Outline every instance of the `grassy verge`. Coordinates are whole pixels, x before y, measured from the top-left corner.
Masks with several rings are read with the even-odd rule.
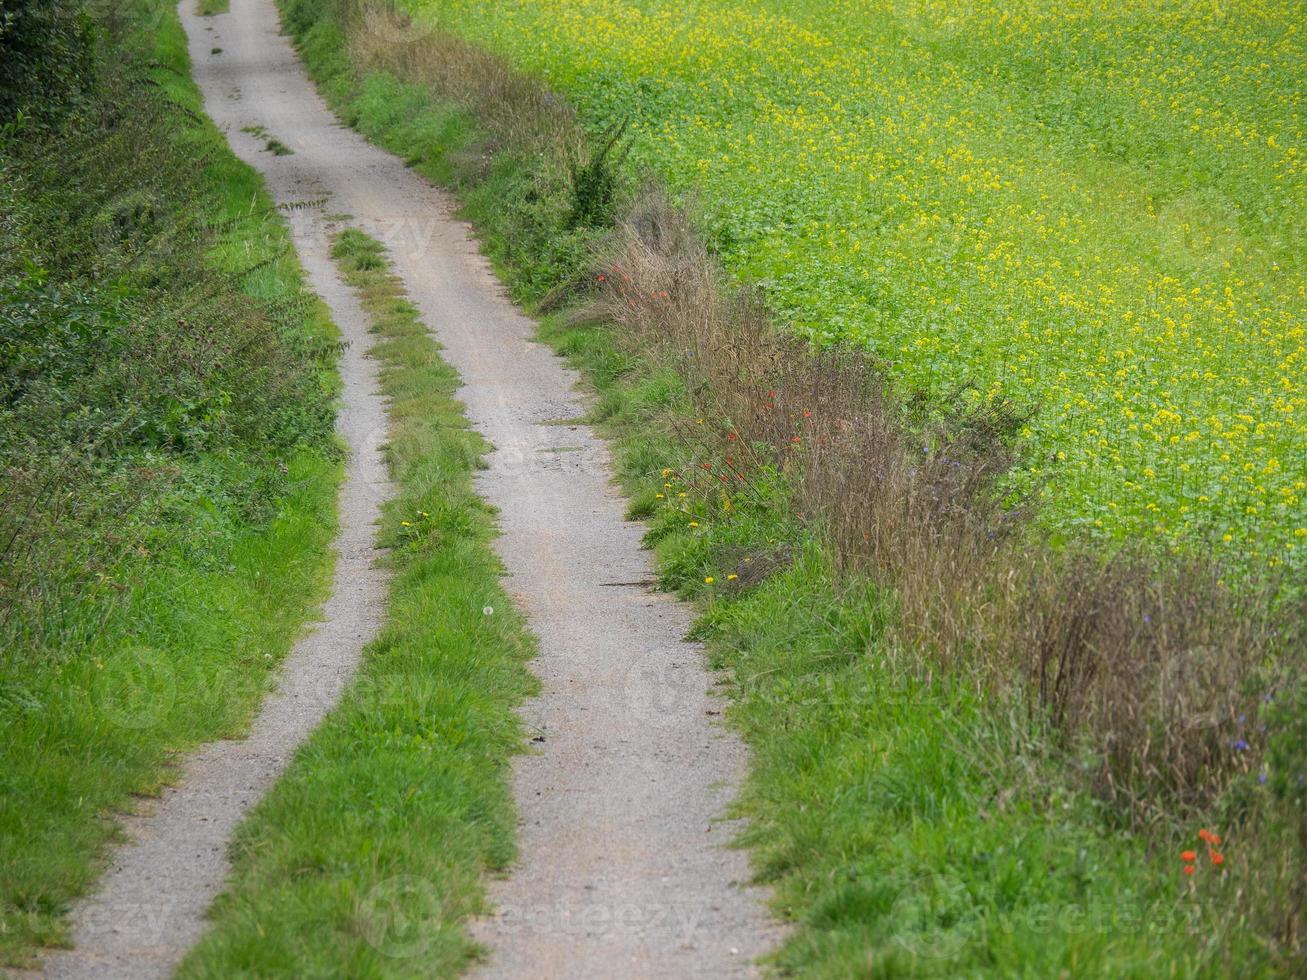
[[[168,3],[132,7],[102,42],[104,66],[79,107],[45,128],[6,131],[0,163],[6,202],[0,282],[0,424],[6,438],[0,497],[6,551],[0,593],[0,965],[28,964],[36,948],[66,942],[65,911],[93,882],[117,830],[114,816],[156,793],[172,777],[174,760],[200,742],[240,735],[329,579],[340,456],[331,432],[335,332],[321,305],[306,293],[287,233],[256,173],[232,156],[222,135],[200,115],[181,29]]]
[[[242,827],[235,848],[236,884],[217,906],[215,928],[185,962],[181,974],[192,977],[247,975],[450,976],[477,952],[460,927],[464,917],[483,910],[482,874],[508,865],[514,854],[514,815],[506,761],[522,744],[514,706],[534,689],[526,664],[534,643],[500,585],[501,566],[489,545],[495,530],[491,511],[473,492],[472,477],[486,444],[469,426],[453,393],[460,383],[388,269],[381,245],[356,230],[339,235],[333,253],[372,317],[392,425],[387,457],[398,491],[386,508],[380,538],[395,574],[384,631],[368,649],[358,678],[341,704],[297,756],[284,778]]]
[[[778,909],[800,925],[775,965],[801,975],[1179,975],[1268,974],[1301,963],[1304,749],[1291,685],[1260,706],[1256,674],[1285,642],[1254,637],[1263,620],[1188,600],[1227,591],[1155,565],[1064,566],[1056,554],[1034,549],[1026,564],[1049,578],[1028,577],[1016,546],[998,578],[984,553],[991,512],[952,517],[934,501],[977,492],[940,474],[970,447],[955,437],[931,432],[925,454],[904,446],[899,422],[876,431],[875,397],[850,401],[892,450],[873,445],[853,469],[839,453],[815,496],[805,419],[826,378],[852,389],[841,363],[817,362],[750,329],[750,309],[724,306],[681,229],[637,208],[631,247],[605,245],[605,222],[576,222],[587,153],[566,110],[502,64],[450,38],[413,33],[364,4],[285,0],[283,10],[311,71],[346,120],[429,176],[453,186],[516,297],[545,310],[578,299],[587,305],[546,321],[543,336],[581,368],[600,395],[594,417],[612,436],[635,516],[648,517],[665,585],[704,604],[698,631],[739,684],[732,715],[754,749],[754,765],[742,803],[760,876],[778,886]],[[661,252],[684,260],[663,284],[629,264]],[[689,294],[708,340],[674,328]],[[1197,836],[1209,819],[1230,839],[1215,845]],[[956,542],[975,549],[974,569],[956,564]],[[901,498],[869,492],[882,483],[904,489]],[[882,508],[840,513],[840,500]],[[821,497],[852,473],[842,498]],[[756,421],[782,405],[779,424]],[[816,436],[835,437],[844,414]],[[990,465],[982,448],[972,474]]]

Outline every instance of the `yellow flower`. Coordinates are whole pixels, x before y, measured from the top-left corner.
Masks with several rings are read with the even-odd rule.
[[[733,581],[739,578],[737,574],[728,574],[727,579],[729,581]]]
[[[715,580],[713,576],[707,576],[704,580],[705,584],[713,584]]]

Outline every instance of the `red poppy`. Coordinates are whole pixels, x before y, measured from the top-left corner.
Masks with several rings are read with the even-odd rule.
[[[1191,862],[1195,861],[1197,856],[1195,851],[1191,850],[1186,850],[1181,853],[1181,859],[1185,862]]]
[[[1185,875],[1193,875],[1195,872],[1195,866],[1191,864],[1186,864],[1182,870]]]
[[[1213,865],[1221,865],[1224,861],[1224,854],[1214,851],[1210,853],[1210,858]]]

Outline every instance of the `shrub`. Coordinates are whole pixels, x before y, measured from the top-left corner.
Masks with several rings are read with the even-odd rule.
[[[69,0],[0,0],[0,125],[13,120],[19,112],[45,117],[55,114],[79,97],[93,81],[95,70],[95,33],[92,22],[80,3]]]

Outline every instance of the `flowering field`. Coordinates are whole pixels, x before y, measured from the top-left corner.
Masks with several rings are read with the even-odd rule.
[[[629,116],[634,134],[633,163],[652,167],[674,190],[695,192],[715,247],[734,273],[763,287],[775,312],[807,335],[857,340],[891,363],[895,378],[945,401],[1003,399],[1038,410],[1025,431],[1025,466],[1013,479],[1015,490],[1039,493],[1052,526],[1107,536],[1152,536],[1173,544],[1204,538],[1249,560],[1301,567],[1307,554],[1307,397],[1304,380],[1307,315],[1307,192],[1303,143],[1307,48],[1298,0],[1088,0],[851,0],[838,4],[808,0],[626,0],[411,0],[419,16],[481,42],[550,80],[594,125]]]

